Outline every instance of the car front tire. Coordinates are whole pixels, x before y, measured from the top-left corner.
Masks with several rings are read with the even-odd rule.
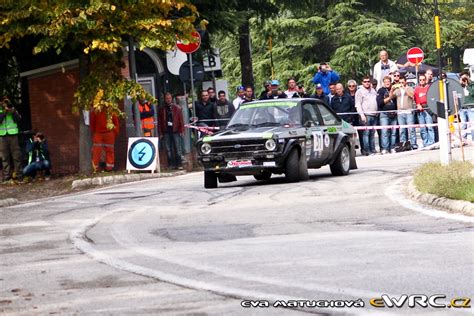
[[[340,151],[336,159],[333,164],[330,165],[330,168],[332,175],[339,176],[347,175],[349,174],[350,166],[350,151],[348,145],[344,145],[344,146]]]
[[[298,182],[300,179],[300,167],[298,151],[295,147],[294,149],[292,149],[287,158],[285,164],[285,177],[287,182]]]
[[[216,174],[214,173],[216,172],[209,171],[205,171],[204,174],[204,186],[206,189],[210,189],[217,188],[218,186],[218,179]]]

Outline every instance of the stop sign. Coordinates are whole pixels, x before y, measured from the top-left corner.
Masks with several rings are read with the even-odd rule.
[[[424,53],[421,49],[417,47],[412,47],[414,48],[410,48],[407,53],[407,60],[412,63],[417,64],[421,63],[424,59]]]
[[[199,33],[195,31],[190,34],[197,40],[194,42],[189,42],[185,43],[180,41],[177,41],[176,45],[179,50],[185,53],[193,53],[199,49],[201,42],[201,37]]]

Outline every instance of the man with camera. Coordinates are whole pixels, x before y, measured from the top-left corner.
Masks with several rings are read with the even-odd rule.
[[[413,125],[415,122],[415,118],[413,112],[414,93],[414,89],[407,85],[406,77],[400,75],[399,83],[393,84],[389,94],[391,98],[396,98],[397,102],[398,117],[397,115],[398,125]],[[408,128],[408,137],[407,134],[407,128],[400,128],[400,142],[405,143],[406,150],[414,149],[418,149],[416,138],[416,132],[415,128]]]
[[[263,96],[260,100],[275,99],[287,98],[287,96],[283,91],[279,90],[279,81],[277,80],[271,80],[271,88],[268,92],[268,93]]]
[[[22,177],[21,168],[21,152],[18,141],[18,135],[19,131],[18,124],[22,117],[11,103],[7,97],[3,97],[0,107],[0,156],[2,157],[3,171],[3,183],[7,182],[13,179],[12,167],[10,163],[10,157],[12,158],[14,166],[14,176],[20,181]]]
[[[462,72],[460,79],[461,86],[463,87],[465,97],[464,102],[462,106],[462,110],[458,113],[460,117],[463,122],[462,130],[463,128],[463,139],[467,140],[467,136],[470,127],[471,133],[471,145],[474,141],[474,84],[471,80],[468,72]]]
[[[338,73],[332,70],[332,69],[328,63],[321,63],[319,67],[319,71],[315,74],[312,80],[312,81],[315,85],[320,84],[322,85],[324,93],[329,96],[330,92],[329,87],[330,83],[334,83],[339,81],[340,77]]]
[[[23,170],[23,176],[26,177],[35,178],[37,171],[45,170],[45,180],[50,180],[50,173],[51,165],[50,161],[49,150],[47,142],[43,134],[38,132],[33,135],[33,139],[30,139],[26,146],[26,153],[28,156],[28,164]]]

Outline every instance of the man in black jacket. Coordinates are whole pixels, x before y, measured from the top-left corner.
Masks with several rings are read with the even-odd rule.
[[[390,97],[390,91],[392,87],[391,80],[389,76],[383,77],[383,86],[378,90],[377,95],[377,99],[378,111],[394,111],[392,112],[384,112],[380,113],[380,125],[383,126],[397,125],[397,108],[396,99]],[[381,148],[382,146],[381,154],[394,153],[396,149],[394,149],[396,141],[396,129],[392,128],[393,129],[382,129],[381,136]]]
[[[344,87],[341,83],[337,83],[335,90],[336,92],[331,101],[331,108],[337,113],[348,113],[352,112],[355,113],[356,111],[353,105],[351,96],[345,92]],[[355,114],[343,114],[339,115],[343,120],[353,125]]]
[[[214,103],[211,102],[210,99],[208,91],[204,90],[203,90],[201,94],[201,101],[197,101],[195,104],[196,115],[198,119],[198,123],[204,124],[210,126],[215,126],[214,107]]]

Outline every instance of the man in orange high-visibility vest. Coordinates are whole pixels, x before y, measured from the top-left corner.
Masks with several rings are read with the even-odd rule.
[[[104,111],[100,112],[91,111],[90,116],[90,127],[93,134],[92,160],[94,172],[100,171],[101,154],[105,149],[105,171],[112,171],[114,167],[115,163],[114,149],[115,139],[119,132],[119,123],[117,115],[112,115],[111,122],[113,126],[107,126],[107,115]]]
[[[154,108],[152,104],[148,101],[146,100],[139,100],[138,105],[139,109],[142,128],[143,132],[143,136],[147,137],[151,137],[153,136],[154,124]]]

